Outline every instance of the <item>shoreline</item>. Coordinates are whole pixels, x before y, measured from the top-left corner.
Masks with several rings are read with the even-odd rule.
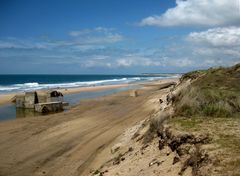
[[[62,92],[64,95],[77,93],[84,92],[90,92],[104,90],[116,88],[127,87],[125,86],[136,85],[134,84],[119,84],[115,85],[108,85],[92,86],[86,87],[68,88],[63,88],[57,89],[59,88],[53,89]],[[19,93],[24,93],[22,92],[15,92],[17,93],[12,93],[0,94],[0,105],[2,105],[6,104],[11,103],[11,99],[16,95]],[[38,92],[43,92],[48,90],[35,90]]]
[[[119,84],[105,85],[91,86],[83,87],[65,88],[59,88],[53,89],[63,93],[63,95],[78,93],[85,92],[91,92],[105,90],[111,89],[124,87],[136,85],[145,86],[153,86],[153,85],[166,82],[170,80],[176,81],[179,78],[165,78],[167,79],[163,79],[151,81],[147,81],[131,83]],[[11,99],[17,94],[23,92],[16,92],[12,93],[0,94],[0,106],[3,105],[11,103]],[[36,90],[36,91],[41,92],[48,91],[44,89],[40,90]]]

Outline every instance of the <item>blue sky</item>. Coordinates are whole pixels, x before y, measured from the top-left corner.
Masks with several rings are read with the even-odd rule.
[[[222,65],[227,66],[240,62],[240,30],[239,25],[240,19],[239,0],[171,0],[166,1],[156,0],[63,0],[0,0],[0,74],[96,74],[136,74],[146,72],[183,72],[196,69]]]

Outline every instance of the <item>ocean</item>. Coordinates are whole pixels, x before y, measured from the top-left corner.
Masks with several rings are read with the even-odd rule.
[[[153,75],[0,75],[0,94],[29,91],[44,89],[65,88],[84,87],[88,86],[107,85],[127,83],[132,83],[137,82],[157,80],[159,79],[168,78],[178,77],[180,74],[155,74]]]

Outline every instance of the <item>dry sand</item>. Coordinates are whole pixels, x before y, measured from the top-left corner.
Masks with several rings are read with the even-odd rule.
[[[111,143],[128,128],[142,120],[147,118],[159,109],[159,98],[166,93],[156,89],[156,85],[152,87],[149,86],[138,91],[139,97],[129,97],[130,90],[114,94],[89,100],[82,101],[75,107],[66,112],[45,116],[5,121],[0,123],[0,175],[9,176],[37,176],[41,175],[56,176],[71,176],[88,175],[90,171],[97,155],[103,150],[110,146]]]

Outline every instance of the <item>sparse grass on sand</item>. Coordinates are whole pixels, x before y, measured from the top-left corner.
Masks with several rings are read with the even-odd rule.
[[[226,175],[237,175],[240,171],[240,118],[216,118],[196,117],[190,118],[178,117],[169,120],[169,124],[170,124],[183,131],[198,133],[208,133],[211,139],[207,149],[210,155],[214,156],[215,163],[213,167],[220,168],[217,174],[222,175],[229,173]]]

